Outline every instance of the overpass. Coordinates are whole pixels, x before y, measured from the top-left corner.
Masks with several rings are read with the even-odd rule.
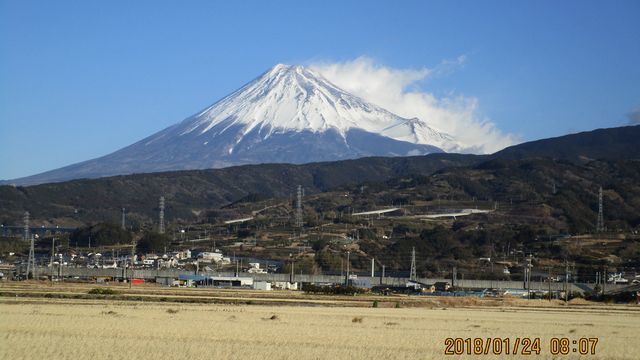
[[[244,218],[236,219],[224,221],[224,224],[228,225],[231,224],[241,223],[249,221],[255,219],[252,217],[248,217]]]
[[[439,213],[422,215],[417,215],[413,217],[418,218],[425,220],[429,219],[452,218],[455,220],[458,217],[467,216],[475,214],[489,213],[494,210],[489,210],[467,209],[463,209],[458,211]]]
[[[350,214],[353,216],[359,216],[378,215],[382,215],[382,214],[394,212],[400,210],[400,208],[390,208],[386,209],[361,212],[359,212]]]

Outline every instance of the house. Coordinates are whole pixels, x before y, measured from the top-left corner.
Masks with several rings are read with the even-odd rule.
[[[161,260],[158,260],[158,267],[161,268],[172,268],[176,267],[178,263],[177,259],[172,257],[172,258],[165,259]]]
[[[223,259],[223,254],[219,252],[200,252],[202,253],[198,254],[198,258],[206,261],[221,262]]]
[[[260,268],[260,263],[249,263],[249,266],[248,273],[262,274],[266,274],[267,273],[266,269],[264,269]]]
[[[191,251],[187,249],[188,250],[180,251],[179,251],[172,253],[172,256],[178,259],[178,260],[182,260],[191,258]]]

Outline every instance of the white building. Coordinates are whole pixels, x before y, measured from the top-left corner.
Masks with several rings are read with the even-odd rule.
[[[191,251],[187,249],[188,250],[178,251],[173,253],[173,256],[180,260],[188,259],[191,258]]]
[[[271,291],[271,283],[266,281],[254,281],[253,284],[252,288],[255,290]]]
[[[277,289],[286,290],[298,290],[298,283],[296,282],[293,283],[281,281],[277,281],[273,283],[273,287]]]
[[[218,252],[201,252],[198,256],[200,259],[209,261],[220,262],[223,260],[223,254]]]
[[[261,274],[265,274],[267,273],[266,269],[264,269],[260,268],[260,263],[249,263],[250,268],[248,269],[248,273]]]

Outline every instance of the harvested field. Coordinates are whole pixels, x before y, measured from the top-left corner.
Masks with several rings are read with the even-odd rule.
[[[582,338],[599,338],[594,358],[635,359],[640,348],[635,339],[640,327],[640,311],[634,306],[550,306],[522,307],[517,304],[482,306],[482,302],[470,304],[455,304],[455,299],[447,299],[453,307],[439,305],[405,308],[394,308],[305,306],[282,306],[144,302],[103,299],[55,299],[2,296],[0,300],[0,359],[102,359],[153,359],[164,358],[215,359],[368,359],[372,358],[419,359],[444,358],[445,337],[474,338],[541,338],[541,352],[538,358],[551,358],[549,341],[553,337]],[[482,358],[499,358],[493,354]],[[562,358],[578,358],[572,354]]]

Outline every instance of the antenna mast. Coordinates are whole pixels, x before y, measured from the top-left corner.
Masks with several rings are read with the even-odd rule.
[[[24,239],[25,241],[29,241],[30,225],[29,226],[30,219],[30,215],[28,211],[25,211],[23,218],[24,224]]]
[[[604,231],[603,210],[603,191],[601,186],[599,189],[598,201],[599,207],[597,222],[596,231],[598,232],[602,232]]]

